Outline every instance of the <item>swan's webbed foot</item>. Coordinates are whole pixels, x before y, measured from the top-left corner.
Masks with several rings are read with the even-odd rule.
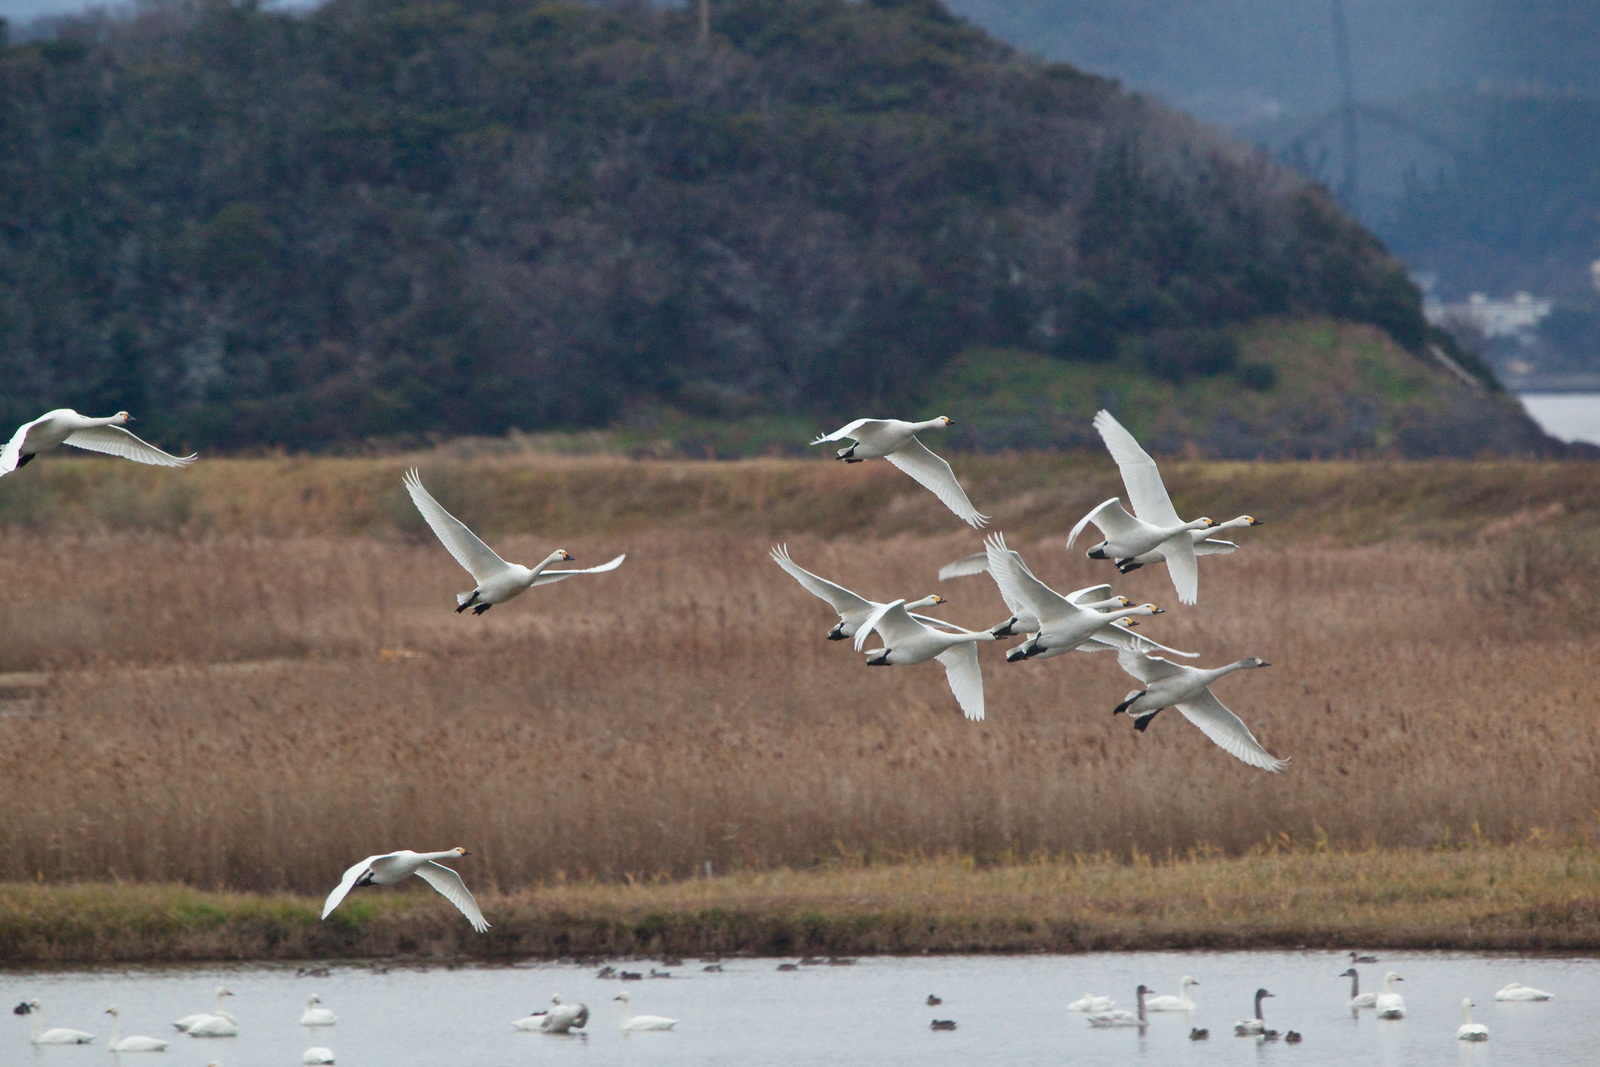
[[[830,641],[837,641],[847,639],[847,635],[843,633],[844,622],[842,620],[832,628],[825,637]]]
[[[489,610],[494,605],[490,604],[478,604],[473,609],[473,613],[475,616],[480,615]]]
[[[873,656],[866,661],[869,666],[886,666],[890,665],[889,660],[890,650],[885,647],[882,652]]]
[[[27,453],[20,456],[20,457],[13,469],[19,469],[25,466],[35,458],[38,453]]]
[[[852,458],[858,444],[853,443],[849,446],[840,450],[836,453],[838,459],[848,462],[860,462]]]
[[[1117,567],[1120,573],[1124,575],[1141,568],[1146,564],[1133,560],[1122,560],[1117,562]]]
[[[859,463],[864,461],[858,458],[852,457],[842,457],[847,464],[852,463]]]
[[[1134,720],[1135,729],[1140,732],[1144,732],[1150,723],[1159,712],[1165,709],[1156,709],[1156,710],[1136,716]]]
[[[1015,635],[1015,626],[1018,620],[1014,616],[1004,623],[993,627],[989,632],[997,639]]]
[[[1101,546],[1088,550],[1086,554],[1088,558],[1095,559],[1108,559],[1105,551]]]
[[[472,594],[464,601],[460,603],[456,609],[456,613],[462,613],[472,606],[478,601],[480,594],[478,590],[474,590]]]

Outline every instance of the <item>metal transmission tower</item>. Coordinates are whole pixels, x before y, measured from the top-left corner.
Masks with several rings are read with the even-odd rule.
[[[1348,30],[1343,0],[1332,0],[1332,11],[1335,57],[1341,84],[1340,116],[1342,159],[1342,176],[1338,193],[1347,205],[1355,206],[1358,192],[1358,174],[1357,107],[1354,89]]]

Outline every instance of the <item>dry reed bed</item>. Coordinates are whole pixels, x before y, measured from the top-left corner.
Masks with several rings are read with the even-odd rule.
[[[494,927],[487,936],[475,935],[450,907],[431,892],[361,891],[327,922],[318,922],[320,897],[200,891],[171,885],[0,885],[0,956],[15,963],[144,960],[360,958],[374,956],[477,957],[749,954],[753,955],[1128,950],[1172,948],[1317,947],[1592,950],[1600,946],[1600,904],[1592,891],[1600,872],[1600,854],[1586,848],[1496,847],[1477,842],[1457,850],[1366,851],[1261,848],[1236,859],[1204,854],[1158,860],[1079,856],[1068,862],[1015,864],[991,869],[951,860],[880,866],[833,865],[815,870],[746,871],[710,879],[554,885],[511,893],[479,892]]]
[[[1431,845],[1476,833],[1491,841],[1590,836],[1600,807],[1600,687],[1590,666],[1597,581],[1579,546],[1518,533],[1446,547],[1403,541],[1347,548],[1259,539],[1233,558],[1204,561],[1201,605],[1150,621],[1149,632],[1216,662],[1256,653],[1275,667],[1225,680],[1218,692],[1292,768],[1277,777],[1243,767],[1169,712],[1141,736],[1109,712],[1131,683],[1104,654],[1011,665],[984,648],[990,721],[962,721],[936,666],[871,670],[847,646],[822,640],[832,616],[765,558],[768,539],[705,522],[646,532],[593,534],[568,545],[590,562],[629,550],[623,570],[535,591],[478,619],[450,612],[465,578],[437,544],[354,537],[247,539],[100,532],[57,540],[15,530],[0,535],[11,573],[0,595],[5,670],[61,669],[40,698],[0,706],[0,879],[60,882],[111,878],[251,890],[324,891],[350,861],[382,848],[468,846],[467,882],[492,895],[568,878],[679,877],[715,871],[952,854],[988,860],[1211,847],[1238,854],[1266,840],[1354,847]],[[874,596],[948,595],[952,620],[986,626],[1006,615],[987,578],[935,583],[936,566],[975,547],[976,535],[790,538],[797,561]],[[1108,576],[1060,541],[1012,540],[1061,589]],[[1150,567],[1118,583],[1130,596],[1172,602],[1165,573]],[[498,541],[509,558],[537,558],[549,542],[522,535]]]

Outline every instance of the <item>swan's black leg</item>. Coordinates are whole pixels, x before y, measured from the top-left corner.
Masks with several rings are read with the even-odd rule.
[[[26,465],[34,459],[37,453],[27,453],[21,455],[14,469],[19,469]]]
[[[472,609],[475,616],[483,614],[493,606],[492,604],[479,604]]]
[[[1119,561],[1117,565],[1120,573],[1127,574],[1135,570],[1142,568],[1145,564],[1132,560],[1126,560],[1124,561]]]
[[[1100,547],[1097,547],[1087,551],[1088,558],[1095,559],[1104,559],[1108,558],[1104,549]]]
[[[1148,691],[1138,691],[1133,693],[1113,710],[1113,715],[1126,711],[1129,706],[1143,696]]]
[[[845,640],[848,637],[842,631],[844,624],[843,619],[830,630],[827,635],[827,639],[831,641]]]
[[[461,613],[472,607],[478,599],[480,594],[478,590],[474,590],[471,596],[457,607],[456,613]]]
[[[1144,732],[1150,723],[1159,712],[1165,709],[1156,709],[1156,710],[1140,716],[1136,718],[1134,723],[1136,731]]]
[[[1017,619],[1013,617],[1006,622],[992,629],[991,634],[997,638],[1001,638],[1015,635],[1015,626]]]

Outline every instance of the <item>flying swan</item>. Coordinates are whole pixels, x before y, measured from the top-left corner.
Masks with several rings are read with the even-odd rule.
[[[440,864],[438,860],[459,858],[471,854],[464,848],[457,847],[446,851],[425,853],[403,850],[369,857],[347,869],[339,885],[327,897],[321,918],[326,919],[354,887],[369,885],[393,885],[412,875],[420,877],[458,908],[477,932],[484,933],[491,927],[485,920],[475,900],[456,871]]]
[[[626,992],[621,992],[613,998],[623,1003],[623,1015],[620,1028],[625,1031],[660,1031],[672,1029],[679,1020],[655,1015],[634,1015],[631,1006],[631,996]]]
[[[854,648],[861,652],[869,634],[877,631],[885,646],[869,651],[866,663],[873,666],[918,664],[935,658],[945,667],[948,683],[965,716],[972,721],[982,721],[985,714],[983,682],[975,643],[996,640],[991,633],[954,629],[954,632],[936,629],[912,617],[906,610],[902,599],[877,607],[855,633]]]
[[[1232,671],[1270,666],[1253,656],[1216,669],[1201,669],[1174,663],[1135,649],[1125,649],[1118,652],[1118,662],[1125,671],[1146,684],[1144,689],[1130,692],[1112,713],[1128,712],[1137,730],[1144,731],[1158,712],[1173,705],[1215,743],[1237,758],[1253,766],[1273,772],[1279,772],[1289,761],[1271,756],[1238,717],[1223,705],[1210,691],[1209,685]]]
[[[1193,543],[1196,556],[1230,554],[1238,549],[1237,543],[1211,536],[1220,530],[1261,525],[1264,521],[1247,515],[1242,515],[1207,529],[1191,530],[1189,535]],[[1161,547],[1137,557],[1117,561],[1119,573],[1126,574],[1149,564],[1166,562],[1166,557]]]
[[[855,443],[837,452],[837,459],[850,463],[883,457],[936,495],[945,506],[964,521],[976,528],[982,527],[988,519],[977,511],[958,482],[948,463],[928,449],[916,436],[919,431],[946,427],[953,422],[949,417],[941,417],[923,422],[912,422],[866,418],[854,420],[833,433],[819,436],[812,441],[812,445],[848,439]]]
[[[1092,421],[1119,467],[1134,513],[1130,515],[1116,496],[1104,501],[1078,521],[1068,536],[1069,548],[1088,523],[1093,522],[1106,537],[1087,552],[1089,558],[1115,560],[1119,565],[1158,550],[1162,553],[1180,602],[1191,605],[1197,601],[1198,569],[1192,532],[1210,529],[1218,525],[1206,516],[1186,523],[1178,517],[1155,463],[1131,435],[1108,411],[1100,410]]]
[[[830,605],[839,616],[839,620],[827,634],[829,641],[852,638],[875,610],[882,608],[883,604],[869,600],[843,587],[814,574],[795,564],[790,557],[786,545],[778,545],[770,550],[771,558],[804,588]],[[935,594],[905,604],[907,610],[944,603],[945,599]],[[913,614],[913,618],[924,623],[956,629],[944,621]]]
[[[574,559],[565,549],[558,549],[532,568],[506,562],[436,501],[421,483],[418,471],[412,468],[405,476],[404,483],[418,510],[447,550],[472,576],[477,584],[471,592],[457,594],[457,614],[471,608],[476,616],[524,592],[530,587],[558,582],[575,575],[605,572],[616,569],[626,558],[622,554],[604,564],[580,570],[548,570],[553,563]]]
[[[64,1027],[55,1027],[41,1031],[41,1004],[36,998],[14,1009],[24,1014],[33,1013],[30,1042],[36,1046],[46,1045],[87,1044],[94,1040],[94,1035],[86,1032]]]
[[[124,1038],[120,1036],[120,1018],[118,1008],[113,1006],[106,1009],[106,1013],[112,1015],[112,1032],[108,1048],[113,1053],[134,1052],[158,1052],[166,1050],[171,1042],[147,1036],[131,1036]]]
[[[0,452],[0,476],[6,475],[30,462],[37,454],[64,444],[152,465],[175,467],[187,466],[197,458],[197,453],[184,457],[173,456],[139,438],[122,427],[133,418],[126,410],[105,418],[88,418],[71,409],[56,409],[20,427]]]

